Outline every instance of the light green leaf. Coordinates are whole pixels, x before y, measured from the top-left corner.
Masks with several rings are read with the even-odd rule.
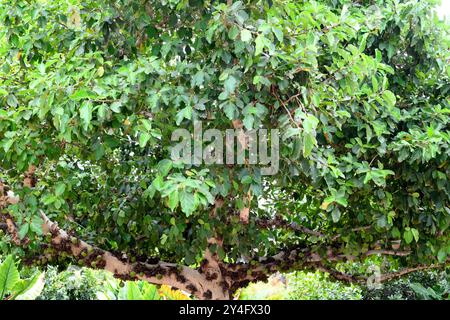
[[[332,212],[331,215],[332,213],[332,219],[334,223],[336,223],[340,220],[341,214],[341,210],[340,212],[339,208],[335,207]]]
[[[61,196],[64,192],[66,188],[66,187],[65,183],[61,182],[59,183],[55,186],[55,195],[57,196]]]
[[[303,156],[306,158],[310,156],[313,149],[317,142],[315,136],[309,133],[304,133],[303,136]]]
[[[263,51],[264,45],[264,36],[261,34],[259,34],[255,40],[255,56],[256,56],[260,55]]]
[[[180,202],[182,211],[187,215],[185,216],[190,216],[195,209],[196,209],[195,200],[194,194],[190,192],[183,190],[180,195]]]
[[[20,286],[17,286],[13,289],[16,295],[15,300],[35,300],[41,293],[44,287],[45,283],[45,273],[41,273],[37,272],[31,279],[27,280],[22,280]]]
[[[7,293],[10,293],[11,291],[20,279],[19,271],[18,271],[16,266],[12,255],[8,255],[0,266],[0,300],[3,300]]]
[[[110,108],[113,112],[117,113],[120,113],[122,104],[120,101],[115,101],[117,102],[113,102],[110,106]]]
[[[243,29],[242,31],[241,29],[240,37],[243,42],[249,42],[252,38],[251,32],[249,30],[245,29]]]
[[[228,33],[228,37],[232,40],[235,40],[236,39],[238,34],[239,34],[239,28],[235,25],[233,25],[230,29]]]
[[[226,115],[228,119],[233,120],[235,117],[236,106],[231,102],[227,102],[223,107],[225,114]]]
[[[70,96],[70,98],[71,100],[78,101],[85,99],[92,99],[96,97],[95,93],[87,89],[80,89],[76,91]]]
[[[390,107],[391,107],[395,106],[396,102],[396,99],[395,94],[388,90],[385,90],[382,95],[384,100],[388,105]]]
[[[143,297],[138,286],[137,286],[136,282],[128,282],[126,283],[127,291],[127,300],[143,300]]]
[[[156,286],[152,284],[146,283],[145,283],[144,287],[143,300],[160,300],[160,296],[159,294]]]
[[[179,200],[179,193],[177,189],[175,190],[169,194],[168,200],[169,208],[172,210],[170,211],[174,211],[177,206],[178,206]]]
[[[235,90],[237,83],[237,82],[236,78],[230,75],[225,81],[224,83],[225,89],[227,93],[233,93]]]
[[[92,107],[91,103],[83,103],[80,109],[80,117],[82,120],[84,130],[87,130],[90,124],[92,117]]]
[[[26,237],[28,233],[30,228],[30,224],[26,222],[22,225],[21,226],[18,233],[20,239],[22,240]]]
[[[157,169],[160,175],[164,177],[167,176],[167,175],[172,168],[173,167],[173,163],[172,160],[168,159],[162,159],[157,165]]]
[[[283,33],[280,29],[273,27],[272,26],[272,30],[276,37],[279,42],[283,42]]]
[[[147,144],[147,143],[151,137],[151,135],[149,133],[145,132],[141,132],[139,138],[139,144],[141,148],[144,148]]]
[[[405,230],[403,234],[403,237],[407,244],[410,244],[412,242],[413,238],[413,234],[410,229],[411,228],[405,228]]]
[[[306,133],[315,135],[315,131],[319,122],[319,121],[316,117],[312,115],[309,115],[304,119],[303,124],[303,128]]]
[[[246,115],[243,120],[243,123],[246,129],[249,130],[253,129],[254,119],[253,115]]]

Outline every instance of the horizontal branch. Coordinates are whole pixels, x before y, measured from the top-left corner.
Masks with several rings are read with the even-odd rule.
[[[383,255],[402,256],[407,256],[411,254],[411,251],[390,250],[381,249],[373,249],[375,250],[370,250],[364,253],[365,256],[380,254]]]
[[[448,262],[446,263],[439,264],[425,265],[419,265],[415,267],[409,268],[408,268],[395,272],[382,275],[380,281],[383,282],[389,281],[394,279],[399,278],[408,274],[419,271],[423,271],[427,270],[443,268],[443,267],[448,266]]]
[[[51,246],[59,252],[65,252],[71,256],[83,262],[87,266],[108,271],[114,274],[115,277],[127,280],[143,280],[157,285],[165,284],[188,292],[202,299],[206,298],[227,299],[222,288],[214,288],[208,285],[207,279],[198,271],[188,267],[166,262],[159,262],[156,264],[150,264],[139,262],[131,263],[120,259],[109,252],[93,246],[87,243],[69,235],[56,224],[53,222],[41,211],[41,215],[44,221],[42,227],[44,235],[50,234],[51,238],[50,242]]]
[[[286,272],[298,270],[309,270],[307,269],[319,270],[328,273],[334,278],[338,280],[350,283],[364,283],[368,278],[364,276],[347,274],[326,266],[327,263],[362,259],[368,256],[377,254],[384,255],[406,256],[410,254],[410,251],[387,250],[381,249],[367,251],[357,256],[343,254],[335,252],[331,247],[327,247],[320,251],[327,252],[323,256],[311,251],[310,247],[305,247],[288,250],[282,250],[278,254],[268,257],[255,258],[246,263],[229,264],[227,275],[231,277],[237,285],[243,286],[251,282],[263,281],[267,280],[267,275],[277,272]],[[436,268],[444,266],[446,264],[436,264],[432,265],[424,265],[406,269],[390,274],[382,275],[377,281],[384,282],[407,274],[416,271]]]

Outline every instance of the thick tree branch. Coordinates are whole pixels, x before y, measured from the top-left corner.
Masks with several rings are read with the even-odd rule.
[[[346,255],[335,252],[331,247],[323,248],[327,255],[322,256],[315,252],[312,252],[309,247],[304,247],[288,250],[284,250],[273,256],[269,257],[256,258],[244,264],[231,264],[227,265],[227,269],[226,276],[231,278],[234,282],[234,287],[239,287],[244,286],[251,282],[262,281],[267,280],[268,276],[275,272],[285,272],[302,269],[309,269],[320,270],[328,273],[334,278],[341,281],[352,283],[364,283],[368,278],[364,276],[346,274],[326,266],[326,263],[362,259],[370,255],[378,254],[402,256],[410,255],[410,251],[405,251],[385,250],[381,249],[375,250],[370,250],[357,256]],[[441,267],[446,264],[436,264],[427,266],[423,265],[412,268],[405,269],[398,272],[381,276],[381,278],[376,280],[381,282],[388,281],[397,277],[416,271]]]
[[[42,229],[43,235],[51,235],[50,243],[53,253],[47,253],[45,257],[52,258],[47,255],[59,255],[64,253],[89,267],[106,270],[113,273],[115,277],[127,280],[144,280],[157,285],[165,284],[185,291],[194,295],[200,299],[229,299],[228,285],[220,286],[219,282],[225,282],[221,276],[219,261],[208,249],[205,254],[207,264],[198,270],[172,263],[160,262],[153,264],[124,261],[109,252],[89,244],[75,237],[71,236],[48,218],[43,211],[39,211],[43,220]],[[25,245],[29,239],[20,239],[17,227],[12,217],[7,214],[0,214],[1,225],[10,235],[15,245]],[[19,202],[19,198],[12,193],[4,184],[0,182],[0,209]],[[28,171],[25,176],[27,187],[33,187],[35,182],[33,175],[36,168],[32,167],[32,172]],[[210,241],[217,242],[216,238]]]
[[[365,256],[373,255],[378,254],[384,255],[401,256],[406,256],[411,254],[411,251],[390,250],[382,249],[373,249],[375,250],[370,250],[364,253]]]
[[[409,268],[404,269],[396,272],[385,274],[381,276],[380,281],[383,282],[389,281],[394,279],[399,278],[410,273],[427,270],[443,268],[443,267],[448,266],[448,260],[447,263],[438,264],[426,265],[419,265],[415,267]]]
[[[181,289],[194,295],[201,299],[228,299],[222,288],[215,286],[211,286],[209,280],[197,270],[188,267],[166,262],[159,262],[156,264],[149,264],[140,262],[132,263],[123,261],[109,252],[91,245],[74,237],[70,236],[55,223],[53,222],[41,211],[41,216],[44,221],[42,228],[44,235],[51,234],[50,245],[60,253],[65,252],[76,259],[91,267],[112,272],[114,276],[126,280],[144,280],[157,285],[165,284],[176,288]]]

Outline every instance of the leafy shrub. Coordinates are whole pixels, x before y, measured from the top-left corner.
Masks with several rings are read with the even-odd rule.
[[[239,298],[243,300],[261,299],[268,300],[279,300],[283,299],[296,300],[356,300],[362,298],[361,289],[354,285],[347,285],[330,280],[327,274],[317,271],[313,273],[309,272],[297,272],[286,275],[286,281],[277,281],[276,277],[271,279],[268,283],[259,283],[253,284],[242,291]]]
[[[330,280],[329,275],[318,271],[314,272],[297,272],[288,276],[289,286],[290,288],[288,298],[294,300],[357,300],[362,298],[361,290],[358,286],[352,285],[348,285],[338,282]]]
[[[44,289],[38,298],[40,300],[137,300],[183,300],[190,299],[179,290],[173,290],[167,286],[158,287],[145,281],[122,281],[115,278],[109,273],[105,271],[70,266],[67,270],[61,272],[55,267],[48,267]]]
[[[44,289],[38,299],[41,300],[93,300],[97,299],[97,293],[103,290],[103,286],[108,276],[105,272],[98,271],[86,268],[80,268],[71,266],[66,270],[62,272],[58,272],[57,268],[51,266],[47,269]]]
[[[237,294],[240,300],[281,300],[288,299],[288,289],[286,281],[280,281],[280,276],[274,276],[276,277],[271,277],[268,283],[260,282],[249,285],[248,287],[242,290]]]
[[[450,274],[446,271],[436,271],[432,272],[416,272],[406,277],[383,284],[381,288],[375,289],[363,288],[363,299],[370,300],[420,300],[424,299],[427,300],[432,299],[436,300],[449,299],[450,287]]]

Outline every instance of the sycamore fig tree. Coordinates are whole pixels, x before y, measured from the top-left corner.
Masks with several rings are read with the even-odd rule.
[[[94,0],[0,0],[0,207],[4,242],[36,265],[74,263],[107,270],[124,279],[138,279],[179,288],[201,299],[230,299],[236,290],[279,271],[320,269],[343,281],[365,281],[367,275],[341,270],[344,261],[362,261],[373,255],[388,255],[397,262],[399,273],[379,275],[375,280],[382,281],[414,270],[445,266],[450,252],[449,227],[450,220],[449,97],[450,62],[448,25],[435,15],[433,1],[401,0],[326,0],[316,1],[270,0],[221,1],[183,0]],[[253,129],[267,129],[268,151],[280,156],[276,174],[260,174],[264,166],[247,161],[236,163],[221,161],[211,164],[176,161],[171,157],[172,133],[181,127],[193,134],[194,122],[201,122],[204,130],[240,129],[235,146],[249,138],[244,134]],[[279,130],[279,148],[271,149],[275,129]],[[198,139],[206,147],[212,140]]]

